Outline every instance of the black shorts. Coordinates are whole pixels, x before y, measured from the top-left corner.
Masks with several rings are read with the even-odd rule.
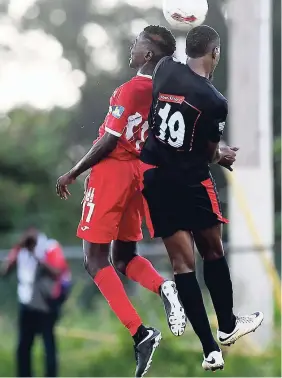
[[[171,236],[176,232],[182,230],[193,231],[205,229],[209,228],[219,223],[228,223],[227,219],[223,218],[215,185],[211,175],[203,180],[194,180],[186,174],[163,170],[159,168],[155,168],[149,170],[144,173],[144,185],[143,194],[148,203],[151,218],[154,229],[154,237],[161,237],[163,238]]]

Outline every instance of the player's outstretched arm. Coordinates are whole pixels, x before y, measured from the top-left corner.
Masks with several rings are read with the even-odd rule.
[[[20,245],[16,245],[14,248],[13,247],[5,260],[0,266],[0,276],[4,277],[8,275],[13,271],[16,266],[18,252],[20,251],[21,247]]]
[[[80,175],[89,169],[108,156],[115,148],[117,144],[119,138],[118,137],[107,132],[91,147],[91,148],[88,152],[69,172],[73,180],[74,180]]]
[[[87,153],[70,171],[58,178],[56,187],[56,191],[58,196],[63,199],[67,199],[70,194],[68,190],[67,186],[73,183],[77,177],[87,170],[92,167],[105,158],[114,150],[116,146],[118,141],[118,137],[107,132],[91,147],[91,149]]]

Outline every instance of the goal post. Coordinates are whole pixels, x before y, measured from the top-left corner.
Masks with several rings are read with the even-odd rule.
[[[230,225],[228,225],[230,252],[230,265],[234,288],[235,311],[244,314],[259,310],[264,312],[265,317],[263,325],[257,332],[250,337],[263,349],[267,347],[272,339],[273,316],[274,306],[274,286],[268,268],[273,264],[274,210],[272,144],[272,37],[271,0],[229,0],[227,9],[229,30],[228,49],[228,60],[229,76],[228,80],[229,118],[229,144],[240,148],[234,170],[233,182],[231,181],[228,200]],[[242,194],[248,208],[246,213],[246,206],[238,202],[238,192]],[[252,227],[250,230],[250,213],[252,217]],[[254,238],[254,232],[259,237]],[[234,182],[235,176],[237,188]]]

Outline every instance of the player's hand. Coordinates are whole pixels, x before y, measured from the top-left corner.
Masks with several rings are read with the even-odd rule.
[[[233,171],[232,165],[236,160],[236,152],[240,149],[237,147],[232,147],[225,145],[220,148],[222,157],[218,163],[218,164],[227,169],[230,171]]]
[[[57,195],[62,199],[69,199],[67,198],[71,195],[69,191],[67,186],[73,183],[75,180],[70,173],[70,172],[67,173],[59,177],[57,181],[56,188]]]

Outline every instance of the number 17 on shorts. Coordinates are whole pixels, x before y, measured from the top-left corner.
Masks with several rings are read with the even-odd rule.
[[[82,226],[81,227],[82,231],[89,229],[89,225],[88,227],[87,224],[90,223],[94,210],[95,206],[94,201],[94,197],[95,189],[90,187],[87,191],[84,198],[82,205],[82,213],[81,222]]]

